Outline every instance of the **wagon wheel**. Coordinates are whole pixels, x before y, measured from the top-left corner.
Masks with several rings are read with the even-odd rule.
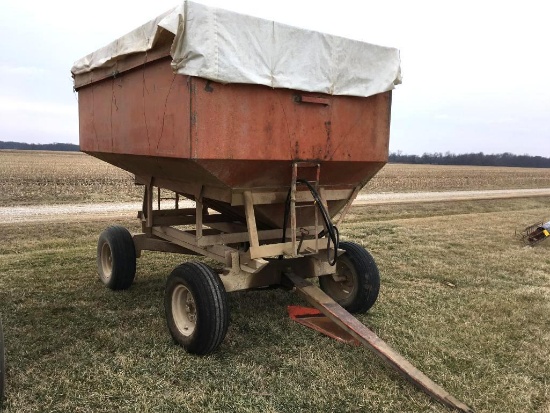
[[[226,293],[220,278],[211,268],[203,263],[183,263],[174,269],[167,280],[164,298],[164,303],[168,327],[173,339],[190,353],[201,355],[209,354],[217,349],[225,337],[229,322],[229,314]]]
[[[121,226],[110,226],[102,232],[98,240],[97,253],[97,263],[98,273],[101,280],[107,287],[113,290],[121,290],[128,289],[134,281],[136,270],[136,255],[135,248],[132,236],[127,229]]]
[[[379,292],[380,282],[379,271],[373,258],[368,251],[356,243],[350,242],[341,242],[338,247],[346,252],[338,257],[335,274],[323,276],[319,278],[320,286],[323,291],[337,302],[348,311],[354,313],[364,313],[370,309],[376,301]]]
[[[0,410],[3,404],[5,393],[5,351],[2,324],[0,320]]]

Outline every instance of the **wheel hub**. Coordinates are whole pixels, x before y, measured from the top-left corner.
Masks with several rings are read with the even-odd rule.
[[[172,296],[172,312],[175,324],[180,333],[185,336],[190,336],[195,330],[197,318],[197,313],[196,304],[193,296],[189,289],[185,286],[180,284],[174,290]]]
[[[101,252],[101,263],[103,272],[102,274],[103,278],[107,280],[111,277],[112,273],[112,254],[111,249],[108,243],[106,242],[105,242],[102,247]]]
[[[356,278],[352,268],[346,259],[339,259],[336,265],[336,273],[331,276],[326,286],[330,296],[337,300],[345,300],[352,294],[353,294],[356,287]]]

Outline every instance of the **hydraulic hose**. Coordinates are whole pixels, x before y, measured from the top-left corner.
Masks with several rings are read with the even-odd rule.
[[[327,258],[330,265],[335,266],[337,259],[337,253],[339,246],[339,232],[336,226],[332,222],[329,213],[323,204],[319,194],[315,188],[306,180],[297,178],[296,183],[303,184],[307,186],[311,193],[316,205],[321,213],[326,229],[320,232],[317,236],[320,238],[327,234]],[[291,193],[289,189],[285,205],[282,242],[286,242],[286,230],[288,223],[288,216],[290,212],[290,197]],[[333,244],[334,250],[333,258],[331,259],[330,255],[331,243]],[[281,260],[284,257],[280,256]]]

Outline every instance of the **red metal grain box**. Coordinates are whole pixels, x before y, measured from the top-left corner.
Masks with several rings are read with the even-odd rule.
[[[365,185],[387,162],[390,127],[391,89],[399,80],[399,58],[396,50],[280,25],[275,30],[275,37],[290,45],[282,49],[275,43],[269,51],[251,49],[251,31],[219,30],[213,38],[227,37],[216,46],[215,76],[211,76],[209,52],[193,50],[193,33],[198,33],[197,50],[206,43],[202,38],[210,32],[207,26],[211,15],[216,18],[218,26],[227,20],[229,26],[239,19],[244,19],[238,26],[246,25],[252,18],[255,25],[269,23],[256,34],[260,38],[274,23],[187,2],[183,7],[162,16],[142,27],[153,30],[147,38],[154,38],[148,50],[139,50],[118,55],[113,50],[120,48],[121,40],[76,64],[73,70],[79,100],[80,146],[82,151],[133,173],[144,181],[152,179],[159,185],[179,192],[193,194],[200,188],[207,197],[235,205],[235,195],[246,189],[288,191],[294,161],[309,161],[320,163],[320,186],[327,190],[340,190],[339,194],[328,198],[331,216],[343,207],[356,188]],[[264,74],[261,67],[247,64],[240,55],[235,66],[235,50],[228,51],[227,76],[223,71],[223,46],[228,44],[240,46],[242,55],[260,55],[262,61],[270,61],[272,65],[265,70],[269,85],[252,83]],[[330,59],[340,50],[359,53],[352,61],[347,54],[336,61],[304,61],[311,49]],[[259,210],[265,221],[280,223],[281,211],[274,212],[271,205]],[[171,33],[170,20],[176,12],[186,24],[183,32]],[[372,77],[377,65],[385,70],[383,83]],[[199,71],[192,67],[198,54],[207,60]],[[259,71],[239,82],[243,75],[234,73],[240,64],[245,75],[254,70]],[[178,42],[191,49],[177,56]],[[109,57],[94,66],[93,61],[103,54]],[[367,96],[349,96],[354,93],[365,95],[378,90],[383,91]],[[383,86],[373,89],[370,83],[378,81]],[[287,40],[296,38],[300,41],[294,46]],[[275,85],[277,73],[283,87]],[[191,63],[181,63],[186,55]],[[329,86],[323,90],[324,76]],[[344,91],[338,96],[338,86]]]

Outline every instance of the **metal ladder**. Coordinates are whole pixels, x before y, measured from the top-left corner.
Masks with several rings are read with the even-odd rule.
[[[315,253],[319,253],[319,236],[321,229],[319,225],[319,212],[317,204],[312,195],[311,201],[304,201],[300,200],[300,204],[297,206],[297,187],[299,184],[299,168],[315,168],[314,180],[307,180],[315,189],[317,193],[320,193],[319,183],[320,177],[320,163],[296,161],[292,165],[292,176],[290,194],[290,224],[292,248],[292,256],[295,257],[299,256],[302,243],[305,237],[310,235],[310,229],[303,227],[297,228],[297,209],[306,208],[314,208],[315,224],[313,229],[315,242]],[[325,208],[327,207],[326,201],[320,196]],[[298,241],[298,232],[300,232],[300,238]]]

